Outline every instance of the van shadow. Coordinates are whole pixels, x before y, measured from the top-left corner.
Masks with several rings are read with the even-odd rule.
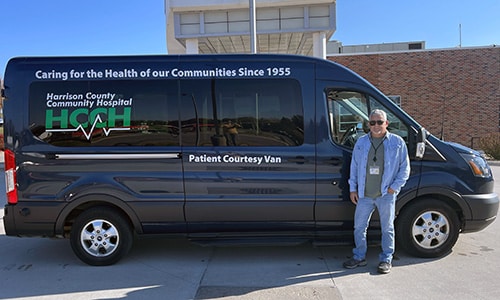
[[[326,299],[341,299],[339,292],[335,287],[334,279],[359,273],[367,273],[378,276],[376,269],[380,248],[376,245],[370,246],[368,253],[369,267],[349,270],[342,267],[342,263],[351,256],[351,246],[326,246],[316,247],[309,243],[296,246],[228,246],[224,247],[202,246],[190,243],[184,239],[167,240],[155,238],[141,239],[133,249],[130,259],[123,263],[139,262],[146,264],[154,264],[159,268],[175,270],[176,276],[184,278],[188,274],[193,280],[198,282],[194,299],[209,299],[229,297],[270,298],[276,297],[276,293],[282,296],[287,294],[292,295],[299,289],[305,300],[321,295]],[[404,253],[396,253],[393,263],[395,267],[401,267],[423,263],[427,263],[439,259],[425,259],[412,257]],[[140,294],[146,296],[140,291],[134,291],[128,296]]]

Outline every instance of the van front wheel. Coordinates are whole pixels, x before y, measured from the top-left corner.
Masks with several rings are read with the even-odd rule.
[[[399,245],[408,253],[418,257],[429,258],[439,257],[449,253],[457,241],[459,233],[459,219],[457,213],[448,205],[438,200],[432,199],[419,201],[404,209],[397,218],[396,225],[396,239]]]
[[[99,266],[111,265],[115,263],[125,256],[131,248],[133,240],[133,234],[129,224],[121,213],[114,209],[107,207],[95,207],[84,212],[77,217],[71,229],[70,240],[71,246],[76,256],[82,261],[90,265]]]

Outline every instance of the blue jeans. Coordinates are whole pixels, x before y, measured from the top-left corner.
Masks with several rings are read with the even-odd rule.
[[[395,246],[394,228],[395,208],[396,195],[387,193],[386,195],[375,198],[359,198],[355,212],[354,225],[354,232],[355,248],[353,249],[354,259],[360,260],[365,259],[367,250],[367,243],[366,239],[367,231],[371,217],[376,207],[379,213],[382,237],[381,245],[382,251],[379,256],[379,261],[391,263],[393,257]]]

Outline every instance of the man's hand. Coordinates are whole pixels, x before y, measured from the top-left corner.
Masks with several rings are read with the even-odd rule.
[[[359,198],[358,193],[356,192],[350,192],[350,199],[353,204],[357,205]]]

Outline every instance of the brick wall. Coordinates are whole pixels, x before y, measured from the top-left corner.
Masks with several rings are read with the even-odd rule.
[[[478,148],[479,138],[488,134],[500,131],[500,46],[480,48],[462,48],[439,50],[412,51],[397,53],[364,54],[333,56],[327,58],[349,68],[361,75],[387,95],[401,95],[401,107],[423,126],[433,134],[439,137],[443,136],[445,140],[451,141]]]

